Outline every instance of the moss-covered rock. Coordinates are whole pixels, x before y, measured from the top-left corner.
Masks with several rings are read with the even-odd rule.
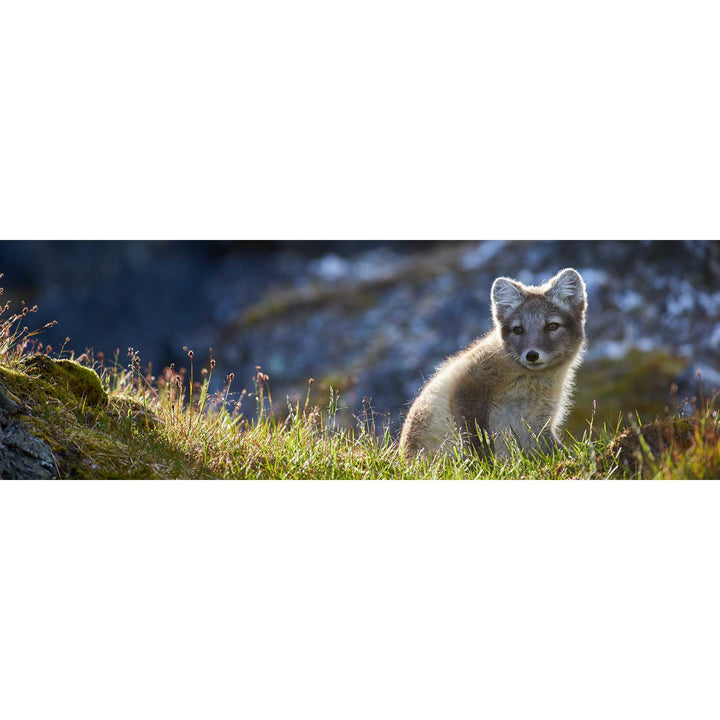
[[[669,450],[678,453],[686,453],[696,440],[696,434],[702,422],[694,416],[686,418],[668,418],[638,427],[630,427],[619,434],[608,449],[609,455],[613,457],[624,470],[629,470],[634,474],[640,472],[650,463],[659,459],[662,454]]]
[[[654,420],[672,410],[671,385],[687,365],[686,359],[660,351],[648,352],[633,349],[625,357],[617,359],[605,358],[585,362],[578,372],[573,406],[566,425],[567,429],[576,437],[581,436],[593,411],[593,402],[597,401],[594,427],[599,428],[605,423],[613,430],[621,414],[625,425],[629,414],[639,415],[643,423]]]
[[[0,463],[0,476],[27,477],[47,477],[48,457],[53,457],[52,472],[61,478],[94,479],[121,478],[203,477],[212,475],[205,466],[168,438],[151,406],[150,398],[146,403],[133,398],[115,394],[107,396],[96,373],[90,369],[69,360],[54,360],[45,356],[34,355],[12,366],[0,364],[0,383],[5,393],[18,407],[17,414],[0,413],[0,435],[10,420],[27,431],[27,437],[14,428],[6,444],[0,436],[0,445],[19,444],[19,440],[27,440],[28,449],[20,458],[21,464],[6,468]],[[25,466],[34,459],[44,461],[47,466]],[[45,456],[39,451],[46,447]]]
[[[102,404],[107,404],[108,398],[98,376],[92,369],[70,360],[56,360],[43,355],[32,355],[22,361],[22,366],[30,375],[39,377],[51,384],[63,389],[70,394],[90,405],[95,406]]]

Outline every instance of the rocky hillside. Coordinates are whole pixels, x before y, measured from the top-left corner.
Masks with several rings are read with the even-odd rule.
[[[639,411],[644,418],[672,405],[671,384],[679,385],[677,401],[700,392],[695,372],[700,368],[706,391],[720,384],[720,258],[717,245],[686,243],[555,243],[489,242],[440,244],[403,253],[378,246],[348,257],[332,252],[303,264],[300,259],[285,258],[293,282],[270,284],[259,301],[239,310],[224,328],[219,342],[225,361],[250,373],[255,364],[262,364],[278,391],[293,396],[303,393],[307,377],[318,378],[320,387],[339,386],[348,407],[358,412],[364,397],[371,398],[375,411],[388,416],[394,429],[424,380],[444,357],[457,351],[490,328],[489,290],[495,276],[508,274],[526,283],[541,283],[563,266],[577,266],[586,280],[589,296],[588,329],[589,349],[578,382],[577,402],[569,427],[579,433],[595,401],[599,419],[614,422],[620,412]]]

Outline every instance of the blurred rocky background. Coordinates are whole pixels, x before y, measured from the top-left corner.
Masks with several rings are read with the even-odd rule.
[[[596,422],[611,424],[637,410],[643,422],[676,406],[689,412],[692,399],[720,387],[720,243],[692,241],[664,242],[543,242],[509,241],[453,242],[174,242],[4,242],[0,243],[0,265],[6,297],[40,307],[32,319],[36,325],[59,320],[41,339],[56,352],[63,346],[78,355],[89,348],[127,364],[127,348],[132,346],[155,373],[168,364],[189,365],[183,346],[194,349],[196,369],[208,363],[210,346],[217,361],[212,390],[221,388],[227,373],[235,372],[234,389],[253,389],[252,378],[258,365],[268,374],[276,411],[306,396],[309,378],[315,378],[310,402],[327,405],[330,386],[340,392],[341,423],[350,425],[371,403],[377,422],[397,431],[413,397],[437,364],[491,328],[489,293],[493,278],[505,274],[526,283],[539,284],[567,265],[577,268],[586,280],[589,297],[587,328],[589,347],[578,381],[575,407],[567,425],[570,432],[581,433],[596,404]],[[244,412],[252,416],[254,403],[245,399]]]

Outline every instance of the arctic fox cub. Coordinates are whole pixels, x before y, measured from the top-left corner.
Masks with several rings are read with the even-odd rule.
[[[424,387],[410,409],[402,430],[399,448],[409,460],[423,450],[429,457],[440,451],[449,452],[458,441],[469,442],[485,453],[493,451],[499,456],[508,456],[510,437],[514,437],[523,450],[541,449],[546,452],[562,447],[557,433],[567,413],[575,370],[581,362],[585,344],[586,289],[580,274],[575,269],[564,269],[542,286],[527,286],[505,277],[496,278],[491,289],[491,301],[494,329],[461,352],[446,361]]]

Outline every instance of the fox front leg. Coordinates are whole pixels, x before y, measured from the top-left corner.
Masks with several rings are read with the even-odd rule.
[[[538,448],[542,453],[550,455],[560,452],[564,452],[566,448],[552,430],[548,429],[544,429],[537,437],[537,444]]]

